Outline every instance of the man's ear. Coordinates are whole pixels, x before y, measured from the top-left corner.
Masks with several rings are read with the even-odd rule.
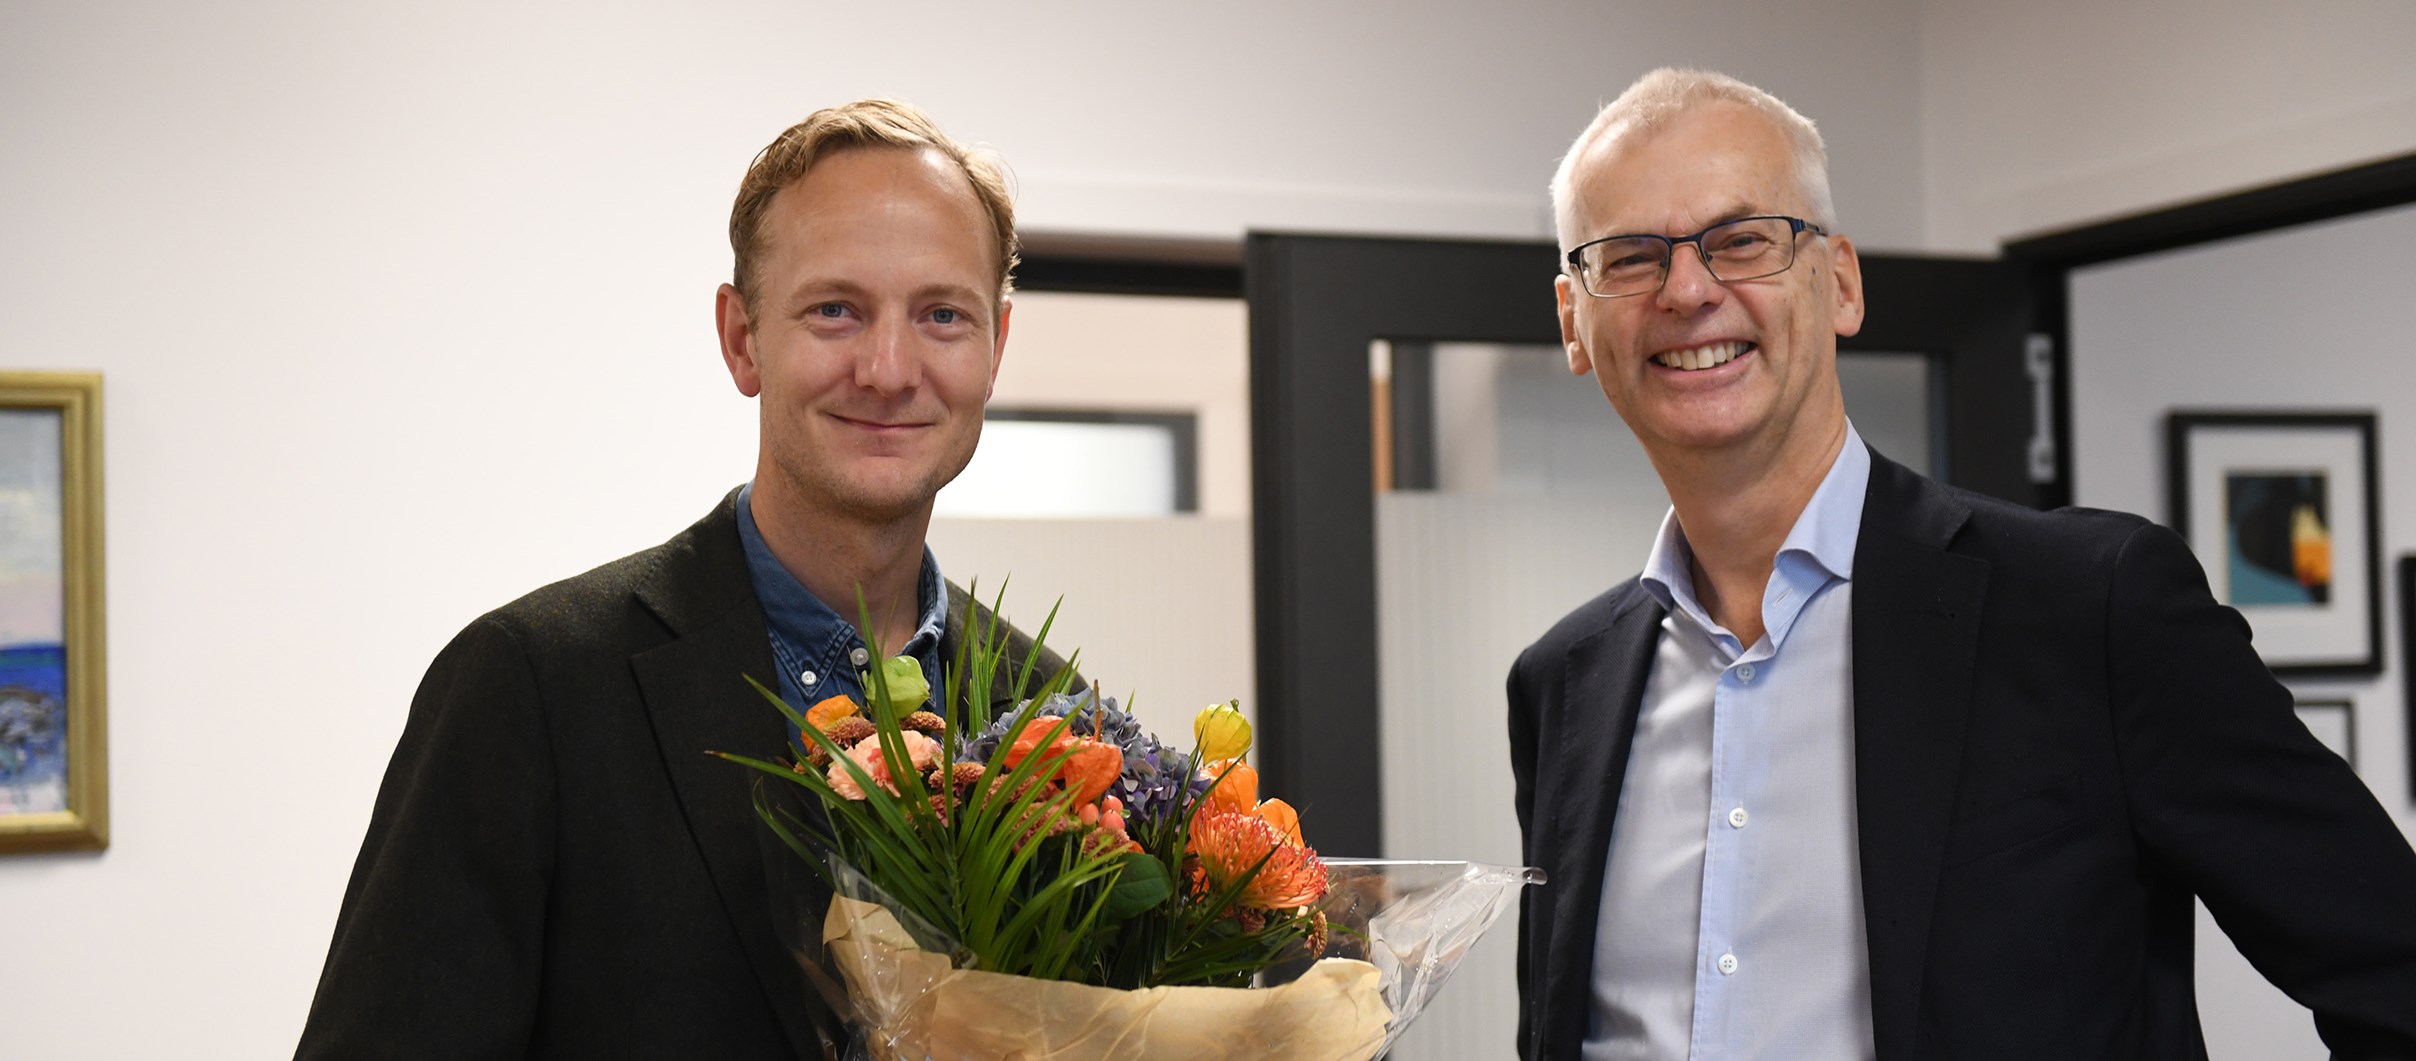
[[[1002,296],[998,310],[996,330],[990,375],[990,384],[984,398],[995,391],[995,384],[1001,365],[1008,335],[1013,304],[1011,299]]]
[[[756,397],[762,390],[761,372],[755,358],[752,339],[752,330],[744,297],[735,287],[725,283],[718,288],[715,301],[716,325],[722,356],[740,394],[750,398]]]
[[[1576,328],[1572,281],[1566,274],[1556,276],[1554,284],[1560,330],[1569,368],[1573,375],[1584,376],[1592,371],[1591,359]]]
[[[1863,282],[1860,275],[1858,255],[1850,238],[1840,235],[1829,237],[1832,273],[1831,282],[1835,307],[1833,329],[1837,336],[1851,336],[1859,332],[1865,313]]]

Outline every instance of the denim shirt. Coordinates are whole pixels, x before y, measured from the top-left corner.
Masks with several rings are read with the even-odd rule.
[[[739,532],[752,581],[768,621],[770,646],[779,670],[779,693],[799,713],[830,696],[846,695],[862,703],[866,695],[859,674],[874,665],[857,627],[799,583],[773,555],[751,513],[751,483],[740,489],[735,502]],[[918,601],[922,617],[919,627],[904,646],[885,646],[889,654],[911,656],[918,661],[935,696],[942,690],[940,644],[947,618],[948,596],[934,555],[925,547],[918,582]],[[791,741],[800,737],[791,724]]]

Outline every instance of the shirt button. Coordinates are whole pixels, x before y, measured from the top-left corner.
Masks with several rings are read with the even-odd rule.
[[[1734,670],[1739,683],[1751,683],[1756,677],[1756,667],[1752,664],[1741,664]]]
[[[862,666],[867,663],[869,656],[867,649],[858,646],[851,651],[850,660],[855,666]]]
[[[1717,960],[1716,965],[1720,973],[1724,975],[1732,975],[1737,971],[1739,964],[1737,958],[1732,954],[1723,954]]]
[[[814,671],[807,670],[800,673],[800,681],[803,686],[812,686],[818,684],[818,677]]]
[[[1747,811],[1740,807],[1731,810],[1726,818],[1732,827],[1740,829],[1746,826],[1748,819]]]

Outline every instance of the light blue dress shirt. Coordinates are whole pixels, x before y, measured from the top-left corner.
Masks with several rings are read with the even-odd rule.
[[[1851,425],[1841,452],[1783,542],[1762,599],[1763,638],[1748,647],[1706,613],[1691,584],[1690,551],[1673,511],[1665,519],[1640,581],[1667,608],[1620,790],[1599,914],[1586,1061],[1751,1061],[1856,1061],[1874,1056],[1854,792],[1851,638],[1852,568],[1870,465],[1867,448]]]

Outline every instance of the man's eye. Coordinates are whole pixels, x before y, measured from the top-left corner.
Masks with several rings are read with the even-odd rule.
[[[941,307],[934,310],[931,315],[933,322],[942,325],[951,325],[961,320],[962,314],[955,309],[948,307]]]
[[[822,303],[811,308],[810,312],[817,316],[828,319],[839,319],[846,315],[847,309],[843,304],[835,303]]]

